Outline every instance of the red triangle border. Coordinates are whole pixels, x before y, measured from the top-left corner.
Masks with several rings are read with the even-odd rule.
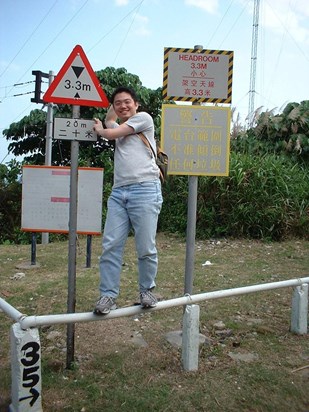
[[[84,51],[80,45],[76,45],[66,61],[53,81],[45,93],[43,97],[43,101],[46,102],[64,104],[85,106],[104,107],[109,107],[109,102],[104,91],[101,86],[99,81],[94,71],[91,66],[89,61]],[[79,54],[83,62],[87,71],[101,99],[102,100],[91,100],[81,99],[62,97],[52,96],[55,90],[62,80],[68,70],[71,66],[74,60]]]

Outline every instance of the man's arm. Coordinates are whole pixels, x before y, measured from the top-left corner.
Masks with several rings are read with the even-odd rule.
[[[99,119],[95,118],[94,119],[95,123],[93,128],[96,133],[100,136],[109,140],[114,140],[120,137],[126,136],[131,134],[134,133],[134,129],[130,126],[129,126],[124,123],[115,128],[112,128],[104,129],[102,123]],[[109,122],[109,124],[113,122],[113,120],[108,120],[106,115],[106,121],[105,123]]]
[[[114,110],[113,105],[110,106],[105,118],[105,124],[107,128],[113,128],[114,122],[115,124],[117,120],[117,116]]]

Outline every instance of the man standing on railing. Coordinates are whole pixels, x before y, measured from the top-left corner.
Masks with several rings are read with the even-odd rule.
[[[108,207],[102,242],[103,250],[100,260],[100,297],[95,306],[94,313],[101,315],[106,314],[116,307],[116,299],[119,294],[120,278],[125,244],[131,228],[133,228],[138,259],[139,288],[141,305],[145,308],[156,307],[157,300],[152,291],[155,286],[158,262],[156,244],[156,235],[158,218],[162,204],[161,184],[159,177],[159,170],[152,152],[143,142],[138,134],[142,132],[156,151],[153,120],[149,114],[145,112],[137,113],[138,103],[135,92],[129,88],[121,87],[114,91],[111,100],[112,104],[109,109],[105,121],[106,129],[104,129],[100,120],[96,119],[94,129],[97,134],[109,140],[115,140],[114,173],[114,183],[111,194],[108,200]]]

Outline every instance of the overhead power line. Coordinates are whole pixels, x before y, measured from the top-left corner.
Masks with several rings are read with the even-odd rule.
[[[276,12],[272,6],[268,1],[266,1],[269,6],[272,10],[274,14],[282,26],[285,31],[293,42],[294,44],[306,60],[309,61],[309,57],[300,46],[300,42],[297,42],[291,33],[287,28],[287,26],[282,20]]]
[[[12,95],[12,97],[15,97],[29,94],[33,94],[34,92],[35,91],[31,91],[29,92],[21,93]]]
[[[138,12],[141,6],[144,1],[145,0],[142,0],[138,5],[136,9],[135,7],[135,12],[131,22],[123,40],[119,47],[119,48],[114,59],[114,61],[113,65],[114,65],[121,50],[126,40],[134,22]]]
[[[247,2],[243,7],[241,11],[235,20],[233,24],[228,32],[224,38],[221,42],[219,46],[220,47],[222,47],[222,43],[223,45],[225,41],[229,36],[230,34],[233,30],[241,16],[244,12],[250,0],[247,0]]]
[[[84,6],[88,3],[89,0],[85,0],[85,1],[76,12],[69,20],[64,26],[53,39],[47,46],[43,51],[37,58],[24,73],[17,81],[18,82],[27,74],[34,65],[40,58],[48,49],[56,40],[60,35],[72,21],[80,12]],[[12,89],[7,92],[10,93]],[[55,0],[57,1],[59,0]]]
[[[212,40],[215,36],[219,28],[223,22],[224,18],[227,16],[228,12],[230,9],[234,1],[235,0],[231,0],[230,4],[229,5],[223,15],[219,23],[207,43],[209,48],[211,48],[211,42]]]
[[[139,8],[144,1],[145,0],[142,0],[129,12],[115,25],[106,33],[89,49],[88,48],[87,53],[91,52],[94,48],[98,46],[103,40],[105,38],[122,23],[126,18],[136,10],[139,9]]]
[[[42,24],[48,16],[58,1],[59,0],[56,0],[52,6],[50,8],[46,14],[30,35],[25,41],[21,47],[18,51],[5,68],[1,73],[0,76],[1,77],[4,75],[16,58],[24,48],[26,45],[30,40],[38,29]]]

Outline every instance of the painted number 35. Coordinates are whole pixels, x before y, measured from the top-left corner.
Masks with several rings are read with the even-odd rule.
[[[19,399],[19,401],[24,401],[22,400],[30,399],[30,406],[33,406],[39,396],[39,392],[34,387],[39,383],[40,377],[37,372],[40,366],[33,366],[38,362],[40,358],[40,351],[39,353],[40,345],[36,342],[27,342],[22,348],[23,353],[24,351],[24,355],[21,359],[21,362],[24,367],[23,374],[22,378],[23,382],[22,386],[25,388],[29,388],[30,395]]]

